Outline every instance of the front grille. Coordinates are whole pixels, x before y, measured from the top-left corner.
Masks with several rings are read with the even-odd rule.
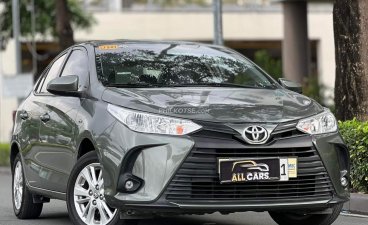
[[[278,139],[284,138],[288,138],[300,136],[305,135],[305,134],[300,131],[296,129],[297,122],[293,121],[295,122],[282,123],[277,126],[272,133],[271,137],[269,141],[274,141]]]
[[[173,201],[189,201],[194,200],[234,202],[235,201],[260,201],[264,202],[271,201],[291,201],[304,200],[308,199],[312,200],[331,199],[333,188],[325,168],[320,158],[318,153],[310,142],[309,146],[299,147],[289,147],[275,148],[271,146],[246,146],[235,139],[224,138],[221,142],[227,141],[225,145],[207,144],[207,142],[215,142],[220,140],[211,136],[202,137],[204,133],[195,135],[196,145],[182,165],[168,186],[166,192],[166,199]],[[265,181],[251,182],[232,184],[220,184],[217,166],[217,158],[228,158],[287,157],[298,157],[298,177],[285,182]],[[309,137],[303,136],[304,140]]]
[[[241,142],[246,145],[250,145],[245,142],[240,133],[237,132],[233,129],[223,124],[219,123],[208,122],[198,121],[194,121],[203,126],[203,129],[195,134],[193,136],[208,137],[222,139],[234,139]],[[289,138],[301,136],[306,135],[300,131],[296,129],[297,121],[292,121],[290,122],[286,122],[278,124],[270,136],[266,144],[271,144],[280,139],[285,138]]]

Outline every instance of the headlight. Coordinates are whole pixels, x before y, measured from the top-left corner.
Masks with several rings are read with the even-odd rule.
[[[337,123],[335,117],[329,110],[317,115],[315,115],[315,116],[300,120],[297,125],[297,129],[298,129],[303,132],[311,134],[320,134],[332,132],[336,132],[337,130]]]
[[[129,128],[134,131],[145,133],[163,134],[172,135],[183,135],[199,130],[201,126],[189,120],[173,118],[164,116],[157,115],[141,112],[135,111],[120,107],[114,105],[108,104],[108,112]]]

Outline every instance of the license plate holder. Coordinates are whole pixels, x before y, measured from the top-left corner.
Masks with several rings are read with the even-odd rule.
[[[292,158],[218,158],[218,170],[220,183],[235,183],[250,182],[279,181],[287,181],[291,178],[297,178],[297,158]]]

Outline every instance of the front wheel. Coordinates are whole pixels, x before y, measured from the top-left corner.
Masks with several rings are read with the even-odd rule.
[[[331,225],[338,217],[340,213],[343,206],[343,204],[338,204],[332,207],[332,213],[330,214],[299,214],[295,213],[275,212],[269,212],[270,215],[275,222],[280,225]]]
[[[89,152],[80,158],[73,169],[68,183],[67,194],[67,206],[70,218],[75,225],[92,225],[96,224],[103,225],[113,225],[118,223],[119,219],[119,211],[107,205],[104,195],[104,184],[102,176],[102,168],[95,152]]]

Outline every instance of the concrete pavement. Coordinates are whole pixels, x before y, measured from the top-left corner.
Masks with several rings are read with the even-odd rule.
[[[350,201],[344,204],[344,210],[351,211],[349,212],[363,214],[368,215],[368,195],[366,194],[352,193],[350,197]]]

